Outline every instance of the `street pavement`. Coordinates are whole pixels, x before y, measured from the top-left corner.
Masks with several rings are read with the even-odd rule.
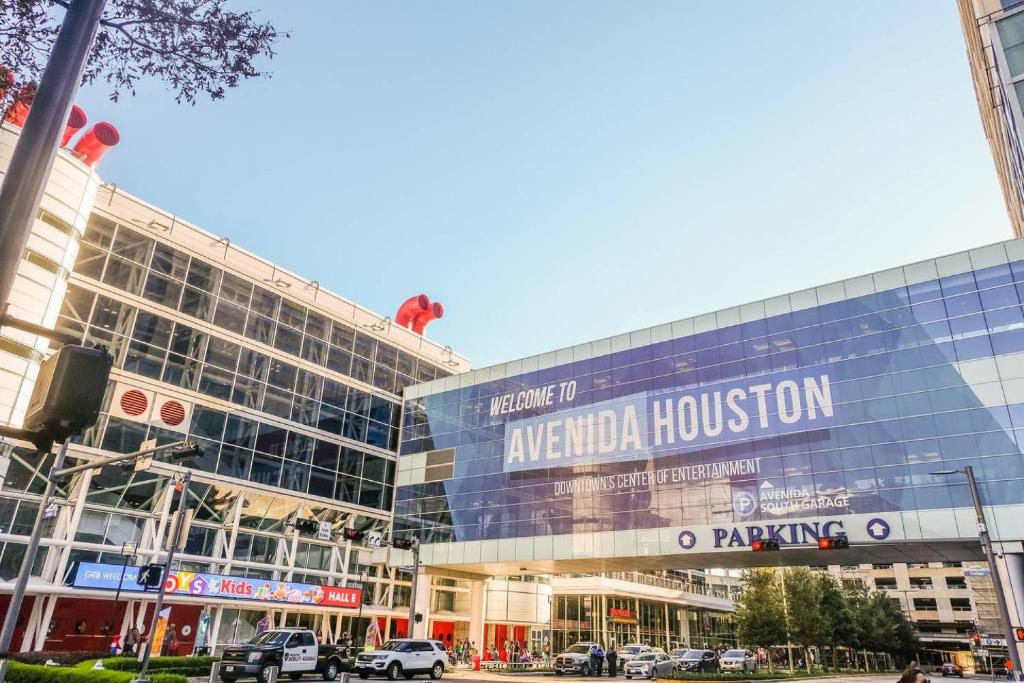
[[[553,683],[557,680],[563,683],[570,683],[574,681],[586,681],[593,680],[576,677],[557,678],[540,674],[534,675],[521,674],[512,676],[486,672],[477,672],[460,670],[453,673],[446,674],[445,677],[461,683],[493,683],[500,681],[507,683]],[[899,676],[893,673],[873,675],[864,675],[845,677],[800,678],[792,679],[796,683],[838,683],[846,681],[858,683],[896,683]],[[964,679],[977,681],[992,680],[989,676],[979,675],[975,676],[967,675]],[[928,674],[933,683],[943,680],[941,675]],[[620,683],[626,683],[624,679],[619,676]]]

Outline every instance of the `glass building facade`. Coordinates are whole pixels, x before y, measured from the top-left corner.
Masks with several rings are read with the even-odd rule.
[[[107,185],[76,225],[43,211],[36,230],[56,230],[72,242],[64,265],[47,262],[45,270],[62,276],[50,306],[57,330],[109,349],[115,361],[100,419],[69,450],[73,459],[136,451],[149,438],[160,444],[189,439],[202,446],[202,455],[184,465],[194,472],[185,505],[194,511],[189,532],[171,570],[222,575],[242,580],[362,591],[364,607],[361,623],[353,606],[258,604],[214,598],[185,600],[169,594],[175,621],[191,630],[182,647],[218,647],[250,637],[259,622],[271,614],[279,625],[307,625],[332,642],[343,632],[361,632],[373,618],[386,634],[406,633],[411,574],[400,569],[367,564],[368,558],[340,536],[347,526],[389,533],[403,389],[413,383],[447,376],[465,361],[446,348],[411,332],[389,328],[386,320],[207,234]],[[106,649],[112,633],[147,624],[148,598],[126,593],[113,611],[104,585],[80,577],[80,566],[122,567],[121,546],[134,543],[138,553],[132,564],[158,560],[179,494],[166,472],[108,468],[81,473],[59,487],[58,501],[71,500],[44,529],[44,538],[68,543],[55,548],[45,541],[34,568],[36,585],[74,586],[76,593],[48,590],[23,608],[15,648]],[[5,443],[0,458],[8,463],[0,479],[0,579],[11,580],[18,572],[53,455],[40,458],[29,449]],[[140,389],[189,406],[177,427],[125,413],[116,397],[124,387]],[[3,338],[0,352],[37,362],[45,355],[19,338]],[[327,535],[299,531],[294,523],[299,517],[331,525]],[[32,251],[22,267],[43,268],[41,257]]]
[[[972,463],[990,505],[1024,503],[1024,464],[1017,438],[1024,425],[1024,393],[1019,389],[1024,345],[1024,253],[1019,242],[1009,243],[840,283],[474,372],[462,382],[438,381],[407,392],[395,508],[396,530],[433,544],[780,520],[805,517],[969,507],[967,484],[930,473]]]

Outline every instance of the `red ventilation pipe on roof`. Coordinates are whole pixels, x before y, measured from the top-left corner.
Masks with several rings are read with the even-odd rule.
[[[428,297],[424,294],[420,294],[407,300],[399,307],[395,317],[395,321],[398,325],[408,328],[416,316],[429,309],[430,305]]]
[[[22,127],[27,119],[33,101],[35,96],[36,86],[31,83],[22,87],[14,101],[8,109],[5,116],[5,120],[17,126]]]
[[[62,136],[60,146],[62,147],[66,146],[72,137],[85,126],[88,120],[84,110],[74,104],[71,109],[65,129]]]
[[[443,317],[444,310],[442,305],[438,302],[433,302],[428,309],[417,315],[413,322],[412,330],[418,334],[422,335],[427,324],[433,320]]]
[[[118,144],[120,135],[114,126],[106,122],[100,122],[83,135],[74,147],[74,151],[82,155],[86,164],[94,167],[104,155],[108,149]]]

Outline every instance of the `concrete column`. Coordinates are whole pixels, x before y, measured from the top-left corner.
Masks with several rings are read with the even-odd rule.
[[[665,623],[666,641],[665,650],[672,650],[672,644],[670,620],[669,604],[664,602],[665,612]]]
[[[43,608],[47,598],[41,595],[35,595],[33,599],[28,621],[26,625],[19,649],[20,652],[30,652],[33,648],[34,637],[38,629],[38,625],[42,617]],[[35,649],[42,649],[40,646]],[[25,610],[23,605],[22,610]]]
[[[220,627],[221,627],[224,606],[218,606],[213,609],[213,616],[207,636],[207,640],[211,650],[211,654],[213,654],[215,648],[218,643]]]
[[[600,625],[601,635],[600,642],[602,643],[602,647],[608,647],[609,638],[607,630],[607,613],[608,615],[607,599],[607,595],[598,596],[598,603],[599,605],[597,618],[600,619]]]
[[[635,613],[637,621],[636,628],[636,636],[634,642],[637,644],[643,644],[641,640],[640,631],[640,600],[635,598]]]
[[[484,580],[470,582],[470,615],[469,640],[476,644],[477,648],[482,648],[484,639],[487,604],[487,585]]]
[[[418,638],[425,638],[429,636],[427,630],[430,619],[430,607],[432,599],[430,576],[421,572],[417,578],[415,612],[422,614],[422,621],[418,624],[410,624],[411,637]]]
[[[679,609],[678,612],[680,624],[680,636],[683,646],[689,648],[691,647],[691,641],[689,627],[689,612],[685,609]]]

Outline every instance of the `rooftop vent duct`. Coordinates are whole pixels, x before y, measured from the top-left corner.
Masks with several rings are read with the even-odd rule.
[[[100,122],[82,136],[74,147],[74,151],[82,156],[86,164],[95,167],[100,160],[110,148],[118,144],[119,140],[119,133],[114,126],[106,122]]]

